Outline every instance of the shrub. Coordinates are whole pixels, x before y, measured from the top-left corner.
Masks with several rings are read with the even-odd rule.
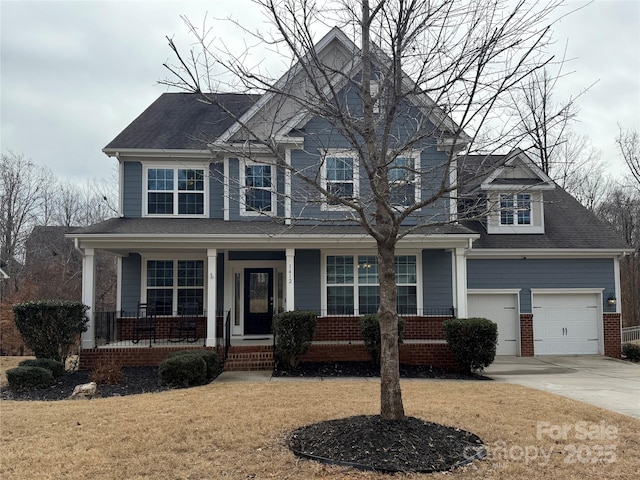
[[[96,366],[91,370],[90,379],[98,385],[116,385],[121,383],[123,375],[122,369],[123,367],[121,362],[115,357],[110,356],[106,357],[101,357],[96,364]]]
[[[491,364],[495,358],[497,341],[498,336],[497,325],[493,322],[484,318],[471,318],[469,319],[456,319],[446,320],[443,325],[449,349],[451,350],[456,360],[468,374],[475,370],[481,370]]]
[[[180,356],[191,355],[202,358],[205,362],[206,366],[206,380],[213,380],[220,372],[220,364],[218,356],[216,352],[210,350],[194,349],[190,350],[183,350],[170,353],[167,358],[174,358]]]
[[[52,373],[53,377],[59,377],[63,375],[65,371],[64,364],[58,361],[44,358],[40,358],[36,359],[30,359],[21,361],[18,365],[21,367],[37,367],[44,368],[48,370]]]
[[[167,359],[160,364],[158,371],[160,384],[176,388],[184,388],[199,385],[206,383],[206,377],[207,368],[205,360],[201,356],[195,355],[179,355]]]
[[[15,391],[45,388],[53,385],[55,381],[52,372],[45,368],[33,366],[21,366],[7,370],[6,374],[9,386]]]
[[[20,303],[13,306],[16,325],[23,339],[26,346],[32,350],[37,358],[45,358],[59,361],[64,364],[72,349],[77,343],[79,335],[86,330],[88,321],[86,314],[88,307],[79,302],[75,302],[60,300],[46,300],[42,301]]]
[[[622,347],[622,352],[625,357],[629,360],[635,362],[640,362],[640,344],[629,343],[625,343]]]
[[[380,366],[381,345],[380,323],[377,315],[370,314],[360,317],[359,322],[361,335],[367,350],[371,357],[372,362],[377,366]],[[405,322],[403,318],[398,317],[398,342],[400,345],[403,341]]]
[[[274,315],[272,326],[275,344],[275,350],[274,354],[277,362],[281,363],[288,366],[295,367],[299,362],[300,358],[308,351],[316,331],[317,316],[314,312],[306,311],[291,311],[281,313]]]

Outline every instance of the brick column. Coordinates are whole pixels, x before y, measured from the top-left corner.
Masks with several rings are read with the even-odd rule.
[[[604,313],[603,316],[604,337],[603,341],[604,345],[604,355],[615,358],[621,358],[621,313]]]
[[[521,351],[521,356],[534,356],[533,322],[533,314],[521,313],[520,316],[520,329]]]

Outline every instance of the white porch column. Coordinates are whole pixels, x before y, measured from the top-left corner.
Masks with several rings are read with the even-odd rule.
[[[81,349],[90,349],[95,348],[95,325],[94,321],[95,297],[95,254],[94,249],[89,248],[84,250],[83,255],[82,295],[82,303],[88,307],[87,316],[89,320],[87,331],[82,333],[81,338]]]
[[[291,248],[287,248],[286,251],[286,311],[293,311],[295,308],[294,300],[295,298],[295,266],[294,262],[295,256],[295,249]]]
[[[207,288],[207,336],[205,345],[208,347],[216,347],[217,300],[216,296],[217,274],[217,249],[207,249],[207,269],[208,273]]]
[[[455,248],[454,257],[455,264],[454,295],[456,310],[456,314],[458,318],[467,318],[468,314],[467,305],[467,279],[466,256],[466,248]]]

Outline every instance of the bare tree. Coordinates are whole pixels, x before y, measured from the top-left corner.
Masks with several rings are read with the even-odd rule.
[[[222,40],[214,39],[206,23],[200,29],[185,19],[197,41],[198,49],[182,53],[171,39],[169,43],[177,58],[177,64],[164,64],[174,75],[163,83],[202,95],[201,101],[208,101],[233,116],[232,112],[215,94],[228,89],[263,94],[266,106],[260,118],[234,117],[239,128],[230,139],[206,139],[214,150],[236,152],[242,147],[247,157],[258,151],[268,151],[275,164],[296,180],[290,201],[312,205],[326,202],[343,207],[345,220],[355,222],[376,241],[377,250],[381,339],[381,417],[392,420],[405,418],[399,379],[397,291],[394,259],[398,241],[425,223],[448,223],[455,212],[442,216],[458,192],[453,170],[465,168],[466,155],[489,145],[507,148],[516,146],[527,133],[499,124],[500,113],[520,83],[549,63],[542,50],[549,39],[549,17],[560,3],[553,1],[528,5],[525,1],[481,0],[465,3],[452,0],[343,0],[320,5],[308,0],[255,0],[274,27],[270,34],[242,30],[253,41],[278,51],[293,69],[279,80],[248,63],[250,50],[231,52]],[[330,137],[355,154],[365,185],[357,195],[322,181],[323,152],[336,145],[326,141]],[[295,168],[277,143],[278,133],[287,132],[310,118],[321,119],[323,134],[313,138],[315,161],[308,169]],[[315,28],[332,23],[341,26],[348,51],[337,49],[330,56],[315,47]],[[425,167],[420,161],[399,163],[414,151],[427,148],[438,149],[438,163]],[[398,197],[404,185],[418,178],[428,195]],[[407,227],[402,225],[409,217],[419,219],[419,226]],[[304,217],[305,221],[324,221],[320,215]],[[289,221],[293,222],[303,219],[303,214]]]
[[[637,131],[625,130],[619,126],[619,136],[615,139],[621,154],[635,182],[635,188],[640,189],[640,137]]]
[[[40,168],[20,154],[10,152],[1,154],[0,169],[0,233],[2,242],[0,248],[0,257],[7,267],[7,272],[15,278],[23,259],[24,249],[24,242],[30,230],[38,221],[41,210],[42,198],[47,184],[51,183],[51,174],[48,170]]]

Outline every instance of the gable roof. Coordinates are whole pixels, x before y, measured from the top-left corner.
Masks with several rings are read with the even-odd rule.
[[[233,122],[233,116],[240,116],[255,103],[259,95],[229,93],[221,94],[205,94],[210,97],[215,97],[222,106],[207,101],[202,94],[186,93],[164,93],[156,100],[102,150],[106,153],[114,152],[120,149],[166,149],[205,150],[207,144],[228,129]],[[232,112],[231,117],[225,110]]]
[[[593,250],[595,249],[633,251],[612,228],[597,217],[563,189],[558,187],[553,190],[544,191],[544,208],[545,234],[488,234],[483,224],[479,221],[466,221],[461,223],[480,234],[480,238],[474,241],[472,249],[528,249],[532,250],[555,249]]]

